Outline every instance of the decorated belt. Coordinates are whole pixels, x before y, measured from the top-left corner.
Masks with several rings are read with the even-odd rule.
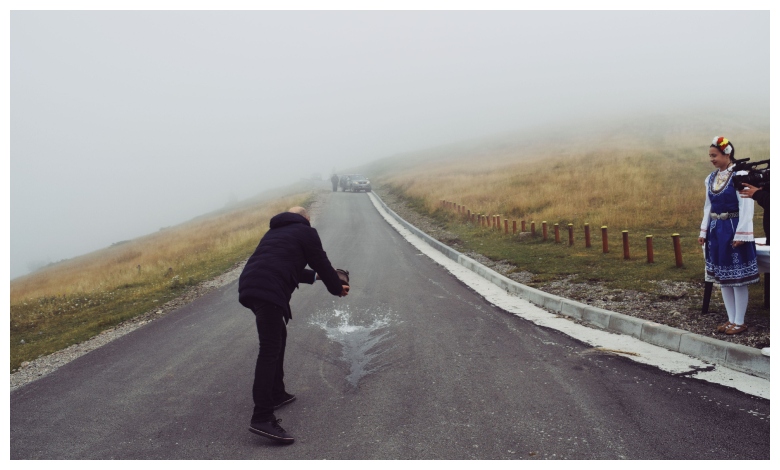
[[[726,220],[739,217],[739,212],[728,212],[726,213],[711,213],[710,215],[711,219],[716,220],[714,219]]]

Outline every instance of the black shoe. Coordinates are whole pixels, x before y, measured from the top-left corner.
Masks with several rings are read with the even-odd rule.
[[[255,434],[283,443],[290,444],[294,442],[294,438],[288,434],[279,424],[281,418],[269,421],[261,422],[253,422],[250,424],[249,431]]]
[[[282,398],[275,403],[274,408],[275,409],[277,409],[296,400],[296,396],[291,394],[286,393]]]

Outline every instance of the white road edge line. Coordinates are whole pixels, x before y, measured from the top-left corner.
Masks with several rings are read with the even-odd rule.
[[[481,295],[491,303],[502,309],[541,326],[553,329],[593,346],[614,350],[631,352],[638,355],[620,355],[634,361],[653,366],[670,373],[690,373],[690,377],[726,386],[757,397],[770,399],[770,381],[733,370],[716,364],[714,370],[706,371],[695,370],[714,366],[692,357],[641,341],[632,337],[586,327],[563,317],[559,317],[525,300],[512,295],[470,270],[452,260],[426,243],[397,222],[378,202],[372,193],[367,193],[377,211],[399,234],[417,249]]]

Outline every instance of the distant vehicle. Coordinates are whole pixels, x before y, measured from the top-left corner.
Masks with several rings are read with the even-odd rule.
[[[364,191],[372,191],[372,187],[370,182],[365,176],[358,174],[353,174],[349,175],[343,175],[340,180],[340,186],[342,189],[342,191],[349,191],[353,192]]]

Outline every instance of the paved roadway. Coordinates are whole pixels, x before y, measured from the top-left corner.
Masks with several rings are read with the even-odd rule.
[[[193,303],[68,364],[52,374],[10,393],[10,456],[15,459],[769,459],[769,402],[725,387],[667,373],[616,356],[600,353],[565,335],[535,325],[492,306],[407,243],[380,217],[365,194],[333,193],[315,222],[333,265],[351,270],[353,291],[345,300],[330,296],[322,284],[304,285],[293,296],[286,365],[288,390],[299,399],[276,413],[296,441],[292,446],[280,446],[246,431],[252,408],[250,391],[257,346],[252,314],[238,304],[236,282],[202,297]]]

